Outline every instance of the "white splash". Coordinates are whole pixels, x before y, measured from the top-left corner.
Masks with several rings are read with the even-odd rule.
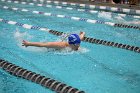
[[[125,23],[129,24],[133,24],[137,25],[140,24],[140,20],[136,20],[132,21],[128,21]]]
[[[89,52],[89,49],[81,47],[80,47],[78,51],[75,51],[68,47],[60,50],[57,50],[53,53],[59,55],[65,55],[76,54],[79,53],[77,54]]]
[[[23,38],[30,39],[34,36],[29,35],[27,32],[21,33],[17,27],[16,30],[14,34],[15,41],[16,41],[18,46],[21,48],[23,48],[22,43],[22,41],[25,39]]]
[[[117,16],[113,18],[116,20],[123,21],[125,21],[123,17],[121,16]]]
[[[14,33],[14,37],[16,40],[17,41],[21,41],[26,37],[28,39],[30,39],[34,36],[29,35],[27,32],[21,33],[18,28],[16,28],[16,32]]]
[[[89,52],[90,50],[86,48],[82,47],[80,47],[78,51],[78,52],[83,53]]]
[[[100,12],[99,14],[98,12],[98,17],[101,18],[112,20],[112,16],[111,13],[105,12]]]
[[[118,16],[114,17],[115,19],[116,20],[119,22],[126,24],[130,25],[129,24],[139,25],[140,24],[140,20],[137,19],[130,21],[125,20],[122,16]]]

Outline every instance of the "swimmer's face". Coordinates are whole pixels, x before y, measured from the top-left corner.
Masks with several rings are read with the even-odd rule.
[[[79,49],[80,45],[81,44],[70,44],[70,46],[74,51],[75,49],[75,51]]]

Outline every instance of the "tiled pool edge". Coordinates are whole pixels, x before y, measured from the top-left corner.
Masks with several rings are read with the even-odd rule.
[[[49,78],[46,77],[31,71],[28,71],[28,70],[21,67],[17,66],[16,65],[2,59],[0,59],[0,68],[1,68],[12,75],[23,78],[24,79],[31,81],[35,83],[40,84],[40,85],[50,89],[51,90],[56,92],[57,93],[85,93],[85,92],[80,90],[76,88],[71,87],[73,86],[68,86],[68,85],[53,79]]]

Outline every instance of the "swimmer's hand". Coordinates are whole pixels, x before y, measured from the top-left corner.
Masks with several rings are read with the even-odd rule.
[[[29,44],[30,42],[23,40],[22,42],[22,46],[26,46],[25,47],[29,46]]]
[[[82,32],[82,30],[79,34],[81,41],[84,40],[85,32]]]
[[[80,35],[83,34],[85,35],[85,32],[81,31],[80,34]]]

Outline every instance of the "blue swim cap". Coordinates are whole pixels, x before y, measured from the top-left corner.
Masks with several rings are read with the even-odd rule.
[[[80,44],[81,42],[80,37],[76,34],[71,34],[68,38],[68,43],[71,44]]]

